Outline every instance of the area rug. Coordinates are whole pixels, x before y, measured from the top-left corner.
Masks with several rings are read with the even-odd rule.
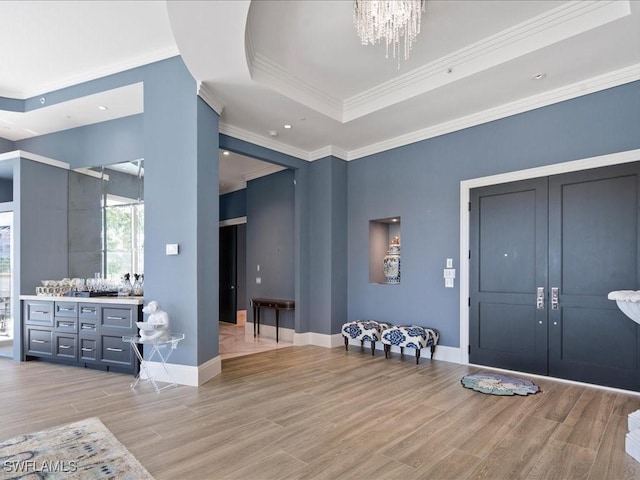
[[[153,478],[131,453],[121,444],[98,418],[90,418],[84,420],[51,429],[16,437],[0,443],[0,479],[82,479],[153,480]]]
[[[478,373],[465,376],[462,378],[461,383],[465,388],[469,388],[482,393],[493,395],[520,395],[524,396],[537,393],[540,391],[538,386],[527,380],[497,374],[487,373]]]

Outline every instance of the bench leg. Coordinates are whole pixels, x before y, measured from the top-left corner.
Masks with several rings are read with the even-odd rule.
[[[434,344],[432,345],[431,346],[431,359],[433,359],[433,356],[435,351],[436,345]]]
[[[384,344],[384,348],[385,358],[389,358],[388,356],[390,352],[390,345],[386,344]]]
[[[371,341],[371,345],[372,355],[373,357],[375,353],[375,341]]]
[[[401,356],[403,359],[404,355],[404,347],[400,347],[401,351]]]
[[[361,340],[361,353],[364,349],[364,340]]]
[[[348,346],[349,340],[348,342],[348,337],[345,336],[344,339],[345,346],[345,350],[348,351]]]
[[[416,349],[416,364],[419,364],[419,360],[421,351],[420,349]]]

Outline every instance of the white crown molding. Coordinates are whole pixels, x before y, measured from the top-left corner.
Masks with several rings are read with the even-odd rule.
[[[0,154],[0,161],[10,160],[13,159],[20,158],[29,160],[68,170],[70,169],[70,164],[65,162],[60,161],[36,154],[20,150]]]
[[[282,67],[256,51],[249,27],[246,38],[247,59],[252,79],[285,96],[342,123],[348,122],[485,70],[621,18],[631,13],[629,0],[590,0],[567,2],[547,12],[497,33],[427,64],[344,100],[335,98],[328,93],[289,73]]]
[[[353,160],[449,133],[539,108],[610,88],[634,81],[640,80],[640,63],[632,66],[553,90],[505,104],[437,125],[423,129],[357,149],[349,151],[347,160]]]
[[[568,2],[558,7],[436,60],[419,68],[346,99],[344,103],[343,121],[347,122],[398,103],[498,65],[621,18],[631,13],[629,1],[590,1]]]
[[[332,155],[343,160],[350,161],[417,142],[514,115],[618,86],[635,81],[640,80],[640,63],[569,85],[492,108],[447,122],[422,129],[413,132],[349,151],[333,145],[329,145],[313,151],[308,152],[252,133],[228,124],[220,123],[220,133],[224,134],[308,161],[313,161]]]
[[[229,184],[225,184],[223,187],[219,187],[219,195],[223,195],[229,193],[230,193],[244,189],[247,187],[246,181],[241,181],[243,182],[238,182]]]
[[[223,103],[215,93],[213,89],[208,85],[202,82],[198,82],[197,91],[197,95],[218,114],[218,116],[222,115],[224,107]]]
[[[286,169],[287,168],[276,164],[268,164],[264,167],[250,172],[244,176],[245,182],[275,173]]]
[[[260,146],[285,154],[310,162],[309,153],[303,149],[297,148],[275,140],[243,129],[220,121],[219,126],[219,133],[233,137]]]
[[[58,82],[53,82],[44,86],[39,87],[38,89],[23,91],[21,96],[17,98],[22,100],[66,88],[128,70],[160,61],[180,54],[176,45],[168,48],[163,49],[120,62],[111,65],[107,67],[95,69],[81,75],[72,76]]]
[[[343,160],[347,160],[349,156],[349,152],[337,146],[330,145],[309,153],[309,160],[313,161],[327,157],[332,156]]]

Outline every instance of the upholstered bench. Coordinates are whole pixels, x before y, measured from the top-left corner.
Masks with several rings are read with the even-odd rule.
[[[389,358],[391,351],[391,346],[399,346],[402,354],[404,354],[404,346],[416,349],[416,364],[418,364],[422,348],[431,347],[431,359],[433,359],[434,352],[439,339],[439,333],[436,329],[422,327],[415,325],[401,325],[399,326],[392,326],[382,331],[381,340],[384,346],[385,358]]]
[[[375,343],[380,340],[382,331],[390,327],[390,324],[373,320],[355,320],[357,321],[348,322],[342,325],[342,335],[344,336],[345,348],[348,352],[349,339],[361,340],[361,349],[363,349],[365,340],[371,342],[372,356],[375,352]]]

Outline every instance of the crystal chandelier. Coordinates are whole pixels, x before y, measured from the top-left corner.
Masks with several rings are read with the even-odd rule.
[[[397,54],[399,63],[399,45],[402,38],[404,43],[404,59],[406,60],[420,30],[421,18],[422,14],[425,10],[425,0],[354,0],[353,20],[359,36],[363,45],[373,45],[379,43],[384,39],[386,46],[386,58],[388,58],[389,46],[392,45],[392,54],[395,59]]]

